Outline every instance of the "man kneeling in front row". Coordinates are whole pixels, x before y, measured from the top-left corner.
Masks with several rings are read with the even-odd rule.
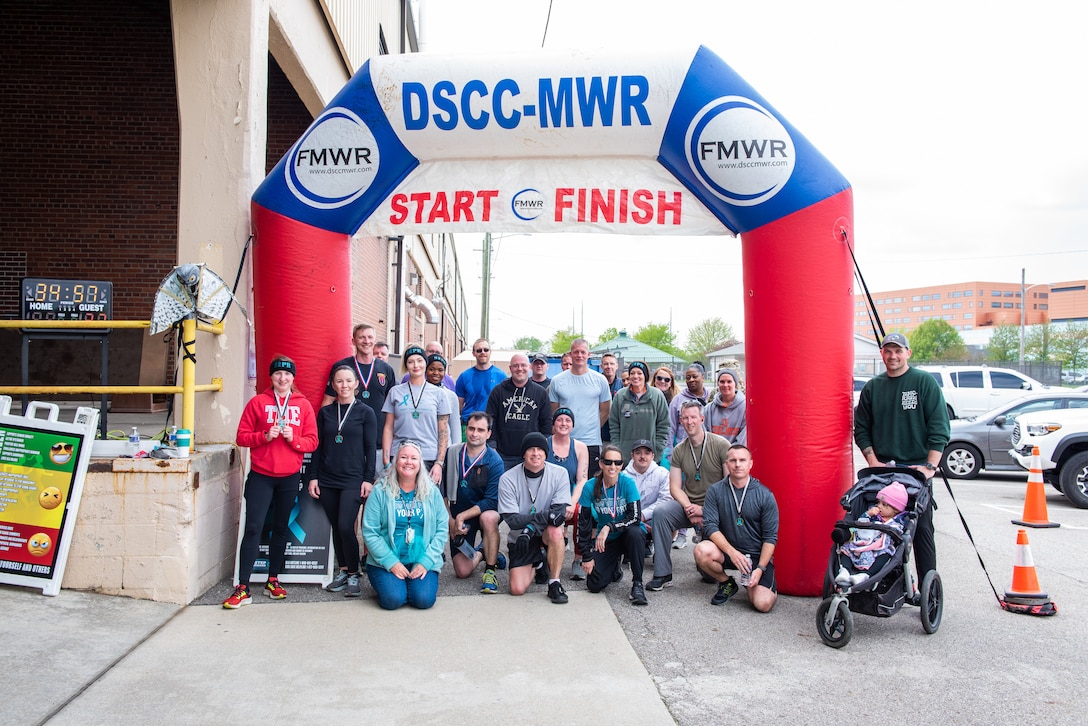
[[[778,536],[779,512],[773,493],[749,473],[752,466],[751,452],[745,446],[737,444],[729,448],[723,472],[726,478],[709,486],[703,505],[703,535],[694,552],[697,567],[720,584],[710,603],[721,606],[740,589],[735,578],[725,570],[738,571],[749,602],[759,612],[769,612],[776,602],[777,594],[772,559]]]
[[[524,594],[535,579],[548,582],[548,597],[555,604],[567,603],[568,597],[559,579],[564,562],[565,544],[563,528],[570,499],[570,483],[566,469],[546,461],[548,443],[546,437],[537,431],[525,434],[521,447],[523,462],[506,471],[500,479],[498,491],[498,512],[510,529],[509,539],[510,593],[516,596]]]

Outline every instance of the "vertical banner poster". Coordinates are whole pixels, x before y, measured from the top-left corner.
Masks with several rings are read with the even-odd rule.
[[[324,510],[319,501],[309,496],[303,483],[308,480],[305,473],[311,454],[306,454],[295,502],[291,511],[288,526],[286,555],[284,572],[280,573],[280,580],[285,583],[327,583],[331,578],[332,559],[331,544],[331,528]],[[269,554],[272,524],[272,512],[270,507],[262,529],[257,558],[254,563],[251,579],[254,583],[268,580]],[[244,533],[246,517],[245,503],[243,499],[239,536],[239,546]],[[234,580],[238,584],[237,559]]]
[[[80,408],[73,424],[56,421],[59,408],[51,404],[32,403],[26,417],[8,415],[11,399],[0,396],[0,582],[39,588],[48,596],[59,593],[79,500],[85,478],[98,412],[90,408]],[[43,407],[51,413],[49,419],[37,419],[34,414]]]

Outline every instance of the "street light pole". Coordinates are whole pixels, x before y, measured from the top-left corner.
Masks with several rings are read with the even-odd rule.
[[[1025,286],[1026,278],[1026,269],[1022,268],[1021,282],[1020,315],[1020,333],[1019,356],[1019,369],[1022,373],[1024,362],[1025,340],[1026,290]]]
[[[1040,283],[1025,287],[1026,277],[1026,270],[1022,267],[1020,317],[1020,335],[1019,358],[1019,370],[1023,372],[1025,349],[1025,333],[1026,299],[1026,292],[1036,287],[1053,287],[1053,283]]]

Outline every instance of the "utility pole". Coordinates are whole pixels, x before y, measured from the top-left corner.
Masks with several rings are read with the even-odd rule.
[[[492,242],[490,233],[485,233],[483,247],[482,274],[483,279],[482,284],[481,302],[482,306],[481,315],[481,319],[480,338],[489,339],[489,310],[490,288],[490,273],[491,251]]]
[[[1026,278],[1026,268],[1022,268],[1021,283],[1020,310],[1020,330],[1019,353],[1019,363],[1018,370],[1023,371],[1024,362],[1025,340],[1025,320],[1026,298],[1026,290],[1025,286]]]

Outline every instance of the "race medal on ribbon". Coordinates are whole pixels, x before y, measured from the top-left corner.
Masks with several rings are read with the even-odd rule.
[[[697,471],[694,477],[694,481],[698,482],[699,480],[700,482],[701,478],[699,471],[698,473]]]
[[[460,486],[463,487],[467,487],[468,485],[467,481],[466,479],[462,479],[460,482]]]
[[[335,443],[339,444],[343,442],[343,438],[341,434],[337,434],[334,439]]]
[[[366,390],[365,389],[362,393],[362,398],[367,400],[370,396],[370,392]]]
[[[420,414],[419,413],[418,411],[413,411],[412,414],[412,418],[414,419],[418,419]]]
[[[743,526],[743,518],[739,516],[738,517],[736,521],[736,522],[738,526]]]

